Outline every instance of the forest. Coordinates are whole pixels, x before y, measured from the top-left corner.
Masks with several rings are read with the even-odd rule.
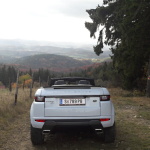
[[[28,71],[23,71],[19,70],[19,84],[24,84],[22,83],[26,81],[26,83],[30,85],[31,80],[33,77],[33,82],[37,82],[41,84],[43,83],[43,84],[47,82],[48,82],[49,79],[56,76],[57,75],[53,72],[51,72],[47,69],[39,68],[40,69],[36,71],[32,71],[32,69],[26,70]],[[17,75],[18,69],[17,70],[14,66],[10,66],[2,65],[0,68],[0,86],[5,86],[3,87],[10,88],[15,82],[16,84],[17,79]],[[29,80],[30,82],[28,83],[27,81]]]
[[[97,39],[97,44],[94,48],[94,52],[98,55],[102,54],[104,45],[109,45],[112,52],[112,59],[114,68],[120,76],[121,80],[121,87],[128,89],[141,89],[139,90],[145,89],[147,81],[148,73],[150,69],[148,65],[150,61],[150,6],[150,2],[146,0],[133,0],[135,1],[129,0],[103,0],[103,6],[98,6],[94,9],[87,10],[87,12],[92,21],[93,22],[85,22],[85,26],[90,32],[90,37],[95,37],[96,32],[98,31],[99,35]]]

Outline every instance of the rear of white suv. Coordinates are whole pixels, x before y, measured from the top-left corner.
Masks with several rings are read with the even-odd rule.
[[[115,129],[114,112],[114,108],[112,103],[110,99],[110,94],[106,88],[99,87],[95,87],[93,79],[85,78],[62,78],[60,79],[52,79],[53,83],[51,87],[47,88],[41,88],[37,90],[35,94],[35,98],[32,104],[30,112],[31,126],[31,140],[33,144],[42,144],[44,141],[44,136],[46,133],[50,133],[59,126],[59,127],[70,126],[89,126],[97,132],[101,130],[103,131],[104,137],[105,142],[114,142],[115,138]],[[81,80],[88,81],[87,84],[79,84]],[[64,81],[62,85],[56,84],[55,86],[56,81],[60,81]]]

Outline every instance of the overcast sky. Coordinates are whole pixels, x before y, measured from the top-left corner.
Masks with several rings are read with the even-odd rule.
[[[90,9],[95,8],[99,5],[102,5],[102,0],[0,0],[0,39],[15,39],[36,40],[40,40],[66,42],[71,42],[92,43],[97,41],[92,39],[91,40],[89,32],[84,25],[85,21],[91,21],[87,13],[86,14],[86,9]]]

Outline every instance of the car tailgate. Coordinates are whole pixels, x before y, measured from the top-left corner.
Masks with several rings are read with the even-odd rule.
[[[46,90],[42,92],[43,95],[47,95],[45,97],[45,116],[56,117],[60,117],[73,116],[71,117],[80,116],[99,116],[100,114],[100,95],[102,95],[103,91],[99,89],[57,89],[53,90]]]

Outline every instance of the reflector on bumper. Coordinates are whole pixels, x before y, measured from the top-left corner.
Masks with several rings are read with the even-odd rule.
[[[99,120],[102,122],[103,121],[109,121],[111,119],[109,118],[103,118]]]
[[[45,122],[45,120],[37,119],[37,120],[34,121],[38,122]]]

